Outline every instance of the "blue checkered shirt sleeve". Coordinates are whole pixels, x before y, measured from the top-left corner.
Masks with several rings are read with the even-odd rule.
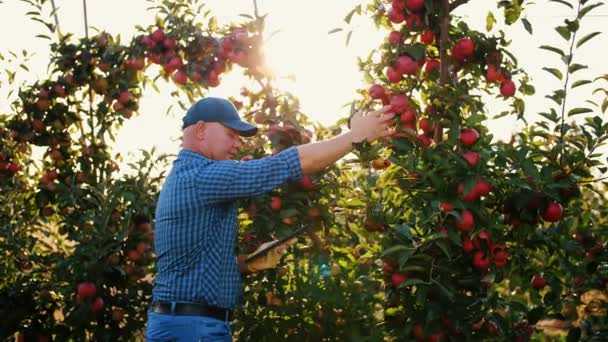
[[[223,161],[216,161],[201,169],[197,183],[201,191],[201,199],[205,202],[213,203],[240,199],[259,195],[270,191],[282,185],[287,181],[300,179],[302,175],[300,160],[295,146],[273,156],[244,162],[227,160]]]

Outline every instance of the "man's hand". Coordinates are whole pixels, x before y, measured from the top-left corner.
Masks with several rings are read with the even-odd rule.
[[[392,132],[390,125],[390,120],[394,117],[394,113],[386,113],[391,110],[391,106],[387,105],[381,109],[364,114],[363,112],[358,112],[351,117],[350,126],[351,128],[350,133],[352,136],[352,142],[357,143],[367,140],[369,142],[389,136]]]
[[[280,261],[283,255],[287,254],[288,248],[295,244],[298,240],[294,238],[283,243],[277,246],[269,251],[264,255],[245,263],[244,259],[248,256],[246,256],[241,260],[244,264],[244,270],[252,273],[267,269],[275,268]],[[276,243],[277,240],[275,240],[264,243],[255,251],[263,249],[272,244]]]

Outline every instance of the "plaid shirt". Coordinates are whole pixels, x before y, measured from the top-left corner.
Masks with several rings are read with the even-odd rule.
[[[153,291],[153,300],[163,302],[187,302],[208,304],[233,310],[241,301],[242,293],[241,279],[235,257],[235,247],[237,231],[237,200],[265,193],[291,180],[301,179],[302,174],[297,149],[293,147],[273,156],[245,162],[226,160],[221,161],[211,160],[191,150],[181,150],[163,187],[156,207],[155,240],[157,274]]]

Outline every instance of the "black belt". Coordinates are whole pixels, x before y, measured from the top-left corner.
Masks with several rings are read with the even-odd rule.
[[[155,302],[151,304],[150,311],[155,313],[191,316],[205,316],[215,318],[224,321],[233,321],[234,311],[213,306],[191,303],[177,303]],[[174,305],[173,311],[172,309],[172,305]]]

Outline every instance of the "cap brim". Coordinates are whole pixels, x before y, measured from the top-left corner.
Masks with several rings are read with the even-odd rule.
[[[249,137],[254,135],[258,132],[258,128],[248,123],[238,120],[240,121],[236,121],[222,122],[223,125],[230,128],[235,130],[238,131],[241,136]]]

